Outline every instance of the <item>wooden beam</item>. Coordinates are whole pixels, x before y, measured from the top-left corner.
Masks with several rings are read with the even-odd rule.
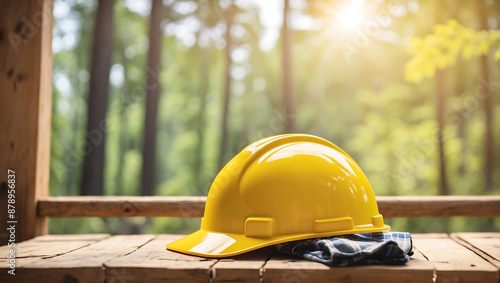
[[[410,196],[397,196],[393,197],[387,196],[383,197],[377,197],[378,204],[380,213],[386,218],[409,217],[446,217],[455,216],[500,217],[500,196]]]
[[[38,206],[38,212],[40,216],[61,217],[116,217],[139,216],[154,217],[158,216],[183,217],[202,217],[205,205],[206,197],[198,196],[143,197],[127,196],[116,197],[112,196],[97,197],[91,196],[73,197],[48,197],[39,201]],[[379,209],[385,218],[406,217],[436,217],[467,216],[500,217],[500,196],[431,196],[421,197],[385,196],[377,198]]]
[[[61,217],[116,217],[139,216],[153,217],[158,216],[185,217],[202,217],[204,210],[206,198],[201,196],[179,197],[175,196],[165,197],[161,197],[143,196],[145,197],[129,196],[66,196],[62,197],[49,197],[38,202],[38,212],[40,216]]]
[[[5,225],[15,225],[15,238],[16,242],[47,233],[47,218],[37,216],[36,205],[39,198],[48,195],[52,93],[52,29],[53,21],[52,12],[53,0],[21,1],[0,0],[0,84],[1,88],[0,103],[1,108],[0,115],[0,205],[3,211],[0,215],[0,245],[4,245],[9,237]],[[16,207],[13,219],[7,212],[9,183],[8,170],[15,172],[15,188],[15,203],[10,203]],[[8,219],[18,223],[7,223]]]

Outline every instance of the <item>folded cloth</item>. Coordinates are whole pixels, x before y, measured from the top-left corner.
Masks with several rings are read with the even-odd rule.
[[[332,267],[345,266],[353,264],[386,264],[395,265],[404,264],[409,261],[409,256],[413,255],[412,246],[412,241],[410,233],[385,231],[376,233],[365,233],[345,235],[323,238],[310,239],[290,242],[276,245],[278,251],[284,254],[322,263]]]

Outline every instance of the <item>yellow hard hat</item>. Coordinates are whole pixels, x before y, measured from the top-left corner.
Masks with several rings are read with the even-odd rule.
[[[377,232],[391,229],[388,225],[384,225],[382,216],[379,212],[371,185],[362,171],[352,158],[337,146],[326,140],[315,136],[302,134],[288,134],[266,138],[250,144],[225,165],[214,180],[208,195],[200,230],[167,245],[168,249],[188,254],[209,257],[224,257],[236,255],[263,247],[294,240],[356,233]]]

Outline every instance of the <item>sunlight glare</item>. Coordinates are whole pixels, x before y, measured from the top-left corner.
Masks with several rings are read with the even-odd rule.
[[[362,13],[360,5],[353,4],[355,3],[354,1],[351,5],[347,6],[342,9],[339,10],[338,15],[338,20],[341,25],[345,28],[351,30],[353,30],[359,27],[365,20],[365,15]]]

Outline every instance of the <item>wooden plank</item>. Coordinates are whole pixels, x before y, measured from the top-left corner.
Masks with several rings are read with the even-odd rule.
[[[417,250],[423,254],[423,256],[435,265],[437,282],[498,282],[498,269],[468,249],[449,238],[437,237],[430,237],[426,235],[413,235],[413,243]]]
[[[460,244],[466,247],[474,252],[495,266],[499,269],[499,279],[500,277],[500,233],[455,233],[451,234],[451,238]]]
[[[260,282],[262,277],[263,268],[267,260],[270,258],[274,251],[274,247],[267,247],[269,248],[264,248],[237,256],[230,258],[220,259],[212,268],[212,276],[215,282]]]
[[[82,248],[91,244],[109,237],[107,234],[92,234],[90,235],[49,235],[39,236],[29,240],[17,243],[15,247],[16,249],[15,272],[16,276],[23,270],[18,270],[29,263],[57,256]],[[5,246],[0,246],[0,282],[10,282],[17,277],[8,274],[10,261],[8,258],[11,247]]]
[[[121,197],[115,196],[80,196],[76,197],[49,197],[39,202],[38,207],[38,212],[40,216],[61,217],[116,217],[139,216],[151,217],[160,216],[185,217],[202,217],[205,205],[206,197],[193,196],[189,197],[179,197],[175,196],[165,197],[153,197],[147,196],[141,197],[125,196]]]
[[[182,237],[184,235],[160,235],[134,252],[119,258],[115,258],[104,263],[107,282],[115,282],[125,278],[127,282],[210,282],[211,268],[217,261],[216,259],[210,259],[199,257],[186,255],[179,253],[166,250],[167,244]]]
[[[405,217],[439,217],[462,216],[470,216],[493,217],[500,216],[500,196],[427,196],[423,197],[403,196],[377,197],[378,204],[380,213],[386,218]]]
[[[16,253],[16,258],[39,257],[51,257],[63,254],[84,246],[86,246],[94,242],[110,237],[110,235],[106,234],[67,234],[65,235],[47,235],[39,236],[29,240],[18,243],[15,245]],[[5,259],[11,247],[6,245],[0,247],[0,260]]]
[[[13,170],[15,174],[15,219],[8,218],[8,214],[4,212],[0,214],[0,245],[6,244],[7,237],[6,228],[7,220],[17,220],[17,223],[8,223],[16,225],[16,242],[47,233],[47,218],[37,216],[36,206],[38,199],[48,194],[52,92],[52,4],[52,0],[30,1],[18,1],[0,0],[0,84],[2,88],[0,98],[0,104],[2,108],[0,112],[0,151],[2,155],[0,159],[0,207],[7,209],[8,191],[8,169]]]
[[[406,265],[371,265],[361,266],[335,267],[331,268],[323,264],[304,260],[285,258],[281,256],[274,256],[264,265],[263,278],[263,282],[385,282],[433,282],[433,265],[429,262],[420,254],[416,253]]]
[[[151,235],[129,235],[125,236],[114,236],[94,243],[82,248],[61,255],[27,263],[16,270],[15,282],[104,282],[105,278],[103,263],[115,258],[124,256],[134,251],[155,237]]]
[[[38,212],[40,216],[61,217],[124,217],[131,216],[162,217],[166,216],[177,217],[203,217],[206,198],[201,196],[137,197],[124,197],[106,196],[102,197],[88,196],[75,196],[73,197],[48,197],[39,201],[38,206]],[[410,197],[392,196],[390,197],[377,197],[379,209],[385,218],[404,217],[422,217],[429,216],[438,217],[461,216],[482,216],[487,217],[500,216],[500,196],[444,196]]]
[[[419,239],[424,239],[433,238],[431,239],[441,238],[448,239],[449,237],[449,235],[445,233],[426,233],[424,234],[411,234],[412,238],[412,240]]]

